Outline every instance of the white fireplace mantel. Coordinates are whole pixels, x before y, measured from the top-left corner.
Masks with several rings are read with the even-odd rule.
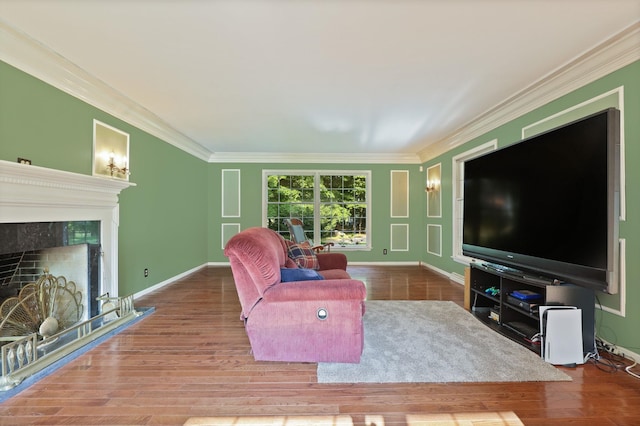
[[[121,191],[136,184],[127,181],[86,175],[0,160],[0,223],[48,222],[71,221],[101,221],[102,266],[101,291],[113,297],[118,296],[118,240],[119,210],[118,197]]]

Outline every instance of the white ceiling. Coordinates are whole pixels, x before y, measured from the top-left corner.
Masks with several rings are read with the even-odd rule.
[[[215,153],[319,153],[345,155],[388,154],[414,154],[456,133],[463,126],[638,21],[640,17],[640,0],[324,0],[211,0],[103,0],[0,0],[0,20],[38,41],[146,109],[184,135]]]

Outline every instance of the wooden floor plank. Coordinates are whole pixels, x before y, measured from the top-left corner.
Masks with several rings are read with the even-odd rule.
[[[592,424],[621,426],[640,424],[640,381],[622,372],[608,373],[591,364],[563,370],[573,378],[571,382],[525,383],[387,384],[317,384],[316,364],[255,362],[251,356],[249,342],[239,317],[240,307],[229,267],[212,267],[203,269],[136,301],[136,306],[155,306],[153,314],[76,359],[0,405],[0,424],[83,424],[180,425],[190,420],[234,419],[240,424],[260,419],[348,419],[352,424],[374,426],[436,424],[443,419],[465,424],[508,424],[514,419],[526,425]],[[352,276],[366,283],[368,300],[451,300],[462,306],[463,287],[441,276],[417,266],[389,267],[356,266],[348,268]]]

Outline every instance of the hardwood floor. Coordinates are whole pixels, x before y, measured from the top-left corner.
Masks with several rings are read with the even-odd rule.
[[[482,419],[518,418],[527,425],[583,424],[596,425],[640,425],[640,381],[621,371],[608,374],[592,364],[564,370],[573,378],[573,382],[450,384],[403,384],[329,385],[316,383],[316,364],[255,362],[250,354],[249,344],[239,317],[239,303],[229,268],[207,268],[136,301],[136,306],[155,306],[153,314],[68,364],[0,405],[0,424],[94,424],[181,425],[188,421],[196,424],[199,417],[230,417],[238,424],[247,424],[262,416],[261,423],[283,416],[292,423],[338,424],[342,421],[356,425],[426,424],[439,419],[449,419],[451,424],[480,424]],[[351,275],[366,282],[369,300],[452,300],[462,305],[463,287],[416,266],[412,267],[349,267]],[[487,421],[481,424],[508,424],[506,420]]]

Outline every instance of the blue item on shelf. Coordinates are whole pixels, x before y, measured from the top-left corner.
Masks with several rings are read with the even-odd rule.
[[[521,300],[533,300],[542,298],[542,295],[539,294],[529,290],[516,290],[511,293],[511,296]]]

